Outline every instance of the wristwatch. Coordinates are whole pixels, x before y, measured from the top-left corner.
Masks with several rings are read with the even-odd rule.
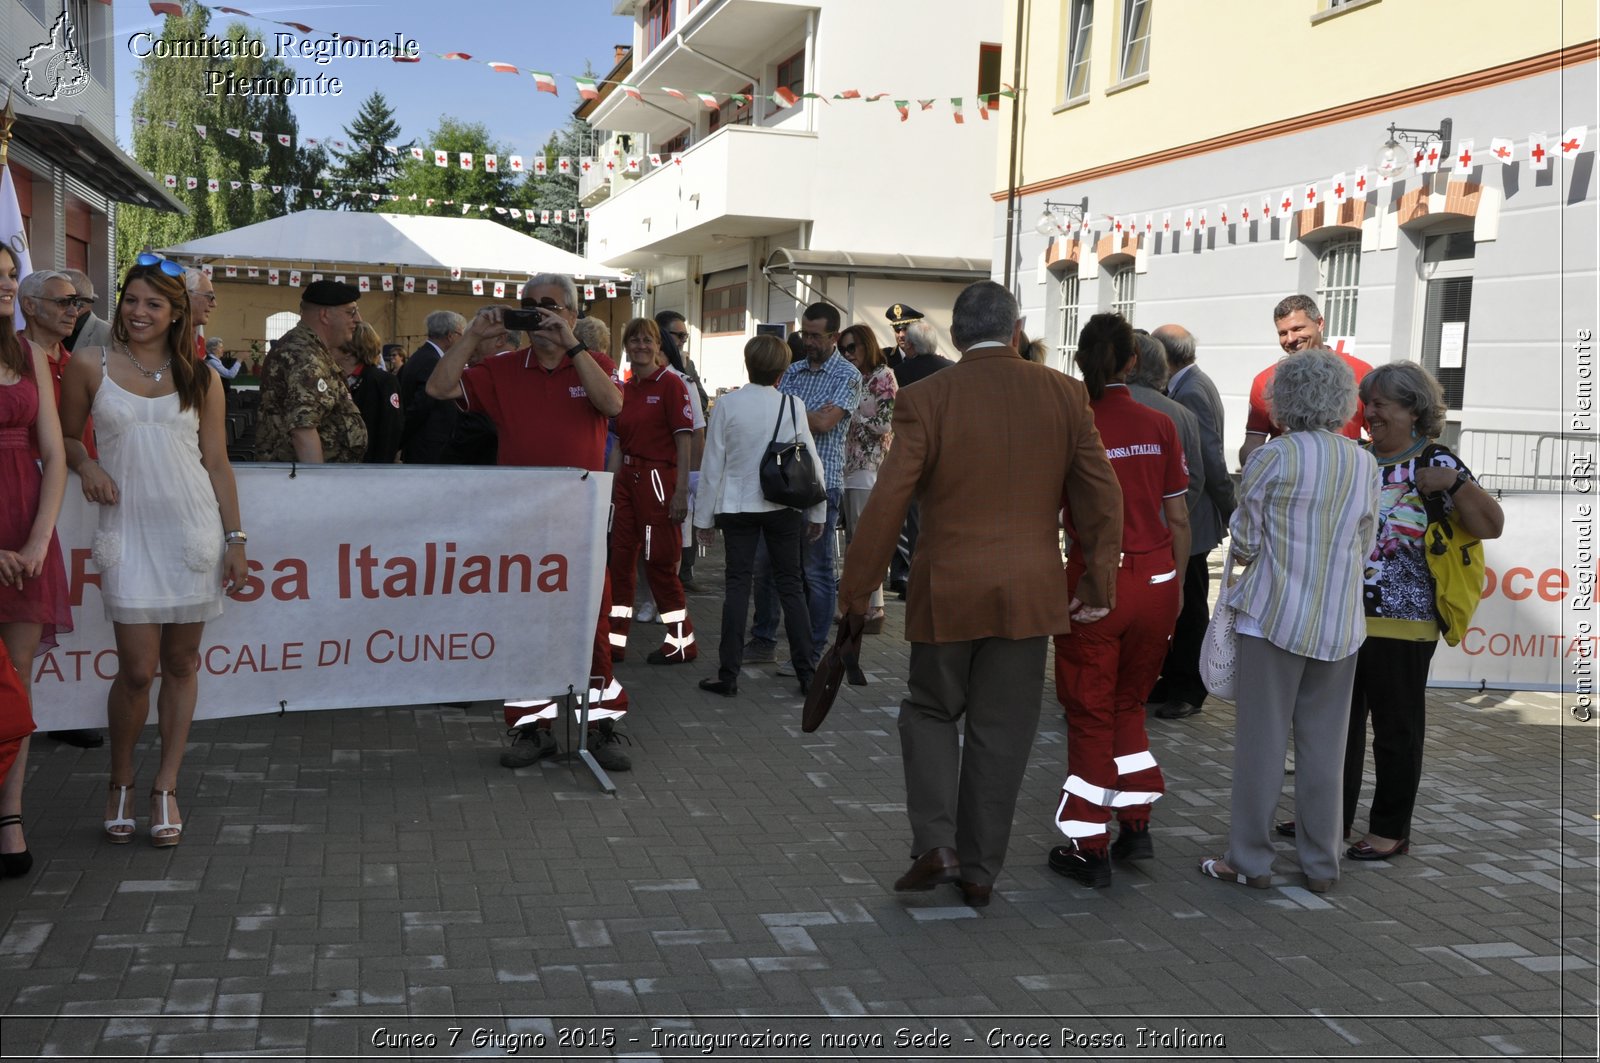
[[[1445,493],[1453,497],[1461,487],[1470,481],[1471,477],[1467,470],[1464,468],[1459,468],[1455,479],[1451,486],[1446,489]]]
[[[587,347],[581,342],[576,344],[565,352],[569,359],[575,358],[576,354],[587,352]]]

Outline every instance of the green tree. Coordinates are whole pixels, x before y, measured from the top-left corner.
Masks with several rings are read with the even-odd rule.
[[[190,210],[184,215],[131,206],[118,210],[118,262],[123,269],[141,249],[168,245],[282,215],[295,207],[294,188],[314,185],[327,162],[324,150],[299,146],[298,124],[286,97],[216,91],[207,95],[208,72],[240,79],[293,77],[293,72],[281,59],[251,57],[242,42],[261,39],[235,22],[222,35],[234,43],[233,58],[215,59],[148,56],[141,60],[132,110],[134,118],[132,153],[136,161],[159,180],[173,174],[178,185],[168,191]],[[190,5],[181,17],[166,17],[161,39],[169,43],[195,41],[209,33],[210,10]],[[184,178],[197,177],[197,189],[186,189]],[[219,191],[208,192],[207,180],[218,180]],[[279,144],[279,133],[290,136],[290,146]],[[260,144],[250,133],[262,133]]]
[[[520,205],[537,213],[545,210],[562,219],[559,224],[536,224],[530,233],[537,239],[575,253],[578,249],[577,235],[582,225],[581,212],[577,224],[565,221],[569,211],[578,207],[578,174],[582,159],[588,154],[587,124],[573,116],[566,125],[552,133],[540,152],[546,163],[547,173],[546,177],[530,176],[521,191]],[[565,175],[559,173],[557,160],[562,157],[570,158],[573,172]]]
[[[419,160],[408,156],[401,161],[398,175],[388,188],[400,198],[382,206],[387,211],[412,214],[462,213],[461,208],[466,205],[469,214],[504,222],[505,218],[492,209],[496,207],[509,208],[517,203],[517,177],[509,171],[509,149],[503,144],[493,141],[484,125],[442,116],[437,127],[423,139],[428,148],[425,159]],[[493,152],[503,172],[485,171],[483,156]],[[461,169],[458,156],[464,152],[473,154],[472,169]],[[447,166],[437,166],[432,156],[434,151],[445,151]]]
[[[331,150],[333,162],[331,176],[345,186],[334,193],[333,206],[356,211],[389,210],[387,200],[372,201],[371,192],[386,195],[392,191],[391,185],[402,169],[401,159],[409,156],[411,142],[400,143],[401,129],[388,102],[381,92],[375,91],[363,103],[355,121],[345,127],[349,147]],[[389,151],[391,145],[399,154]]]

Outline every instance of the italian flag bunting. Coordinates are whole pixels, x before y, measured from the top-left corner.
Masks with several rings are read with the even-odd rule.
[[[661,91],[666,94],[680,100],[686,100],[685,94],[680,90],[662,85]]]
[[[619,87],[628,98],[635,100],[642,100],[642,95],[638,87],[627,83],[620,83]]]
[[[902,122],[907,121],[909,117],[909,100],[895,99],[893,103],[900,116]]]
[[[780,86],[772,93],[771,98],[774,103],[782,107],[787,107],[795,105],[798,101],[796,94],[788,88]]]
[[[696,97],[701,104],[708,110],[717,110],[719,105],[714,94],[708,93],[695,93]]]
[[[497,61],[489,61],[487,64],[491,69],[497,72],[515,74],[519,73],[518,68],[511,64]]]
[[[953,119],[956,124],[964,124],[963,103],[962,98],[951,98],[950,102],[953,110]]]
[[[579,97],[586,100],[596,100],[600,97],[595,80],[586,78],[573,78]]]
[[[536,82],[536,90],[540,92],[547,92],[554,95],[559,95],[555,79],[552,74],[535,71],[529,72]]]

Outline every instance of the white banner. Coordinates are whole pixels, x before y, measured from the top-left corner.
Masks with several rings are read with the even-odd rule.
[[[296,466],[239,464],[236,469],[252,579],[204,630],[198,719],[261,713],[555,695],[586,688],[603,583],[611,476],[578,470],[480,467]],[[85,501],[75,477],[70,477],[59,528],[76,629],[34,662],[34,714],[40,730],[104,725],[107,688],[117,669],[113,628],[104,616],[91,549],[98,508]]]
[[[1564,541],[1570,537],[1577,502],[1558,494],[1508,495],[1500,500],[1505,516],[1503,537],[1483,543],[1487,574],[1484,595],[1460,644],[1451,648],[1441,640],[1432,662],[1429,682],[1433,686],[1558,691],[1573,691],[1576,672],[1588,670],[1597,650],[1594,630],[1582,631],[1573,618],[1590,612],[1593,582],[1581,583],[1567,567],[1573,556],[1569,548],[1564,560]]]

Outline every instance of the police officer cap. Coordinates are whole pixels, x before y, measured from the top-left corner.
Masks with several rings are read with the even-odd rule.
[[[302,301],[312,305],[333,307],[345,305],[359,300],[360,292],[356,286],[336,281],[320,280],[312,283],[306,288]]]
[[[895,303],[886,312],[886,317],[892,326],[896,326],[923,319],[922,312],[906,304]]]

